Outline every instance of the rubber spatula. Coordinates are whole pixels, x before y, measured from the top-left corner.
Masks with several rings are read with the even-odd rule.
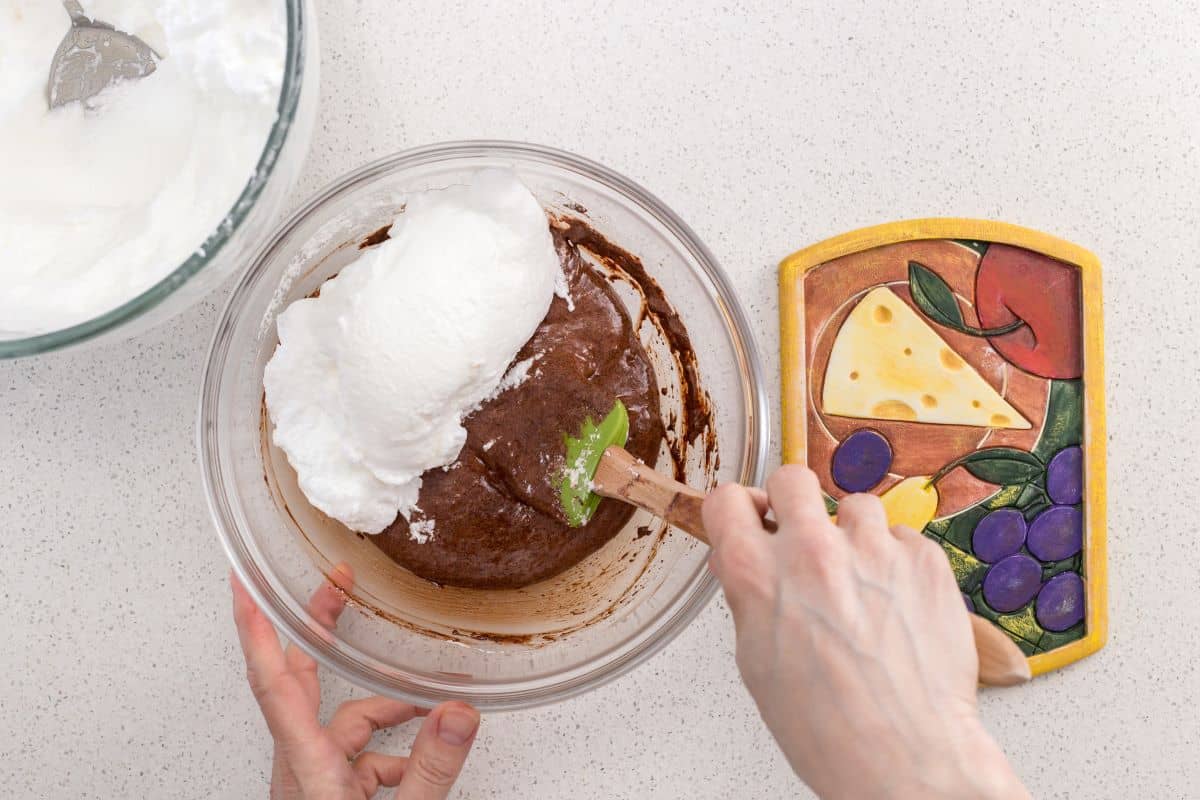
[[[703,524],[701,508],[705,493],[657,472],[635,458],[625,448],[629,426],[627,410],[618,399],[613,408],[599,423],[587,417],[577,437],[566,435],[566,466],[560,485],[560,504],[572,528],[585,525],[596,511],[602,497],[609,497],[646,510],[705,543],[710,543]],[[979,661],[979,681],[984,685],[1007,686],[1023,683],[1032,678],[1028,662],[1016,644],[996,626],[978,615],[969,614]],[[764,526],[770,531],[777,530],[773,520],[764,519]]]

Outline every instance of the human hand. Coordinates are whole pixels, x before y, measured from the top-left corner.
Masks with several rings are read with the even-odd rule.
[[[827,515],[816,476],[803,466],[782,466],[768,481],[767,492],[731,484],[721,486],[704,501],[703,518],[713,549],[711,568],[721,582],[735,621],[739,670],[764,719],[797,774],[823,798],[1028,798],[1003,754],[981,724],[976,705],[978,666],[968,615],[945,554],[937,544],[909,528],[889,528],[879,499],[857,494],[840,501],[836,526]],[[779,532],[768,534],[761,521],[769,506],[773,511]]]
[[[396,800],[440,800],[447,797],[475,740],[480,714],[463,703],[444,703],[429,713],[406,703],[380,697],[349,701],[338,708],[327,725],[318,723],[320,695],[316,662],[292,644],[284,651],[272,626],[236,578],[231,577],[234,615],[246,663],[249,684],[266,720],[275,744],[270,796],[274,800],[360,800],[373,797],[380,787],[397,787]],[[408,758],[365,750],[374,732],[426,715]],[[308,610],[319,623],[332,629],[344,608],[344,596],[333,586],[325,582],[312,596]],[[339,585],[346,585],[351,579],[347,568],[340,567]]]

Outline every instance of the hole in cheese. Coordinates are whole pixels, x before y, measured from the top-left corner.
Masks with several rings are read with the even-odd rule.
[[[911,356],[913,352],[911,348],[907,347],[905,347],[903,353],[907,356]]]
[[[938,404],[937,398],[929,394],[924,394],[921,399],[922,404],[927,408],[936,408]]]
[[[900,400],[885,400],[875,404],[871,411],[874,417],[881,419],[892,419],[910,421],[917,419],[917,415],[914,409],[906,403]]]
[[[962,369],[964,365],[963,360],[955,353],[948,348],[941,348],[939,355],[941,363],[947,369],[956,371]]]
[[[1010,418],[1003,414],[995,413],[990,416],[990,422],[992,426],[1001,427],[1008,426],[1011,422]]]
[[[849,376],[850,380],[856,380],[859,378],[859,374],[857,371],[853,371],[849,373]]]
[[[887,324],[891,322],[893,318],[893,313],[890,309],[883,305],[877,305],[874,310],[873,315],[876,322],[880,324]]]
[[[972,404],[971,402],[972,407],[977,409],[981,407],[981,402],[978,400],[972,400]]]

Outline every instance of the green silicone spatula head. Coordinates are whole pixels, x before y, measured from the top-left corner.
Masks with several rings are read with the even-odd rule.
[[[591,482],[605,450],[610,446],[624,447],[628,437],[629,425],[627,410],[621,401],[617,400],[612,409],[598,425],[590,416],[585,420],[577,436],[565,435],[566,454],[564,471],[560,485],[560,504],[570,527],[581,527],[589,521],[599,505],[601,496],[592,491]]]

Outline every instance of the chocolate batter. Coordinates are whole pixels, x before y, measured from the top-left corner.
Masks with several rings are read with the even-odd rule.
[[[535,358],[525,381],[483,405],[464,421],[468,441],[454,464],[425,472],[419,502],[424,518],[435,521],[432,536],[422,543],[413,538],[403,517],[371,541],[404,568],[437,583],[478,588],[512,588],[527,585],[563,571],[598,549],[621,529],[633,513],[632,507],[606,499],[586,527],[569,528],[558,505],[558,486],[563,466],[565,433],[577,434],[585,418],[602,419],[619,397],[628,409],[630,428],[627,450],[650,465],[656,462],[665,433],[660,416],[660,392],[650,360],[623,305],[606,278],[580,256],[579,242],[590,229],[564,225],[551,227],[575,309],[556,296],[545,319],[513,363]]]

